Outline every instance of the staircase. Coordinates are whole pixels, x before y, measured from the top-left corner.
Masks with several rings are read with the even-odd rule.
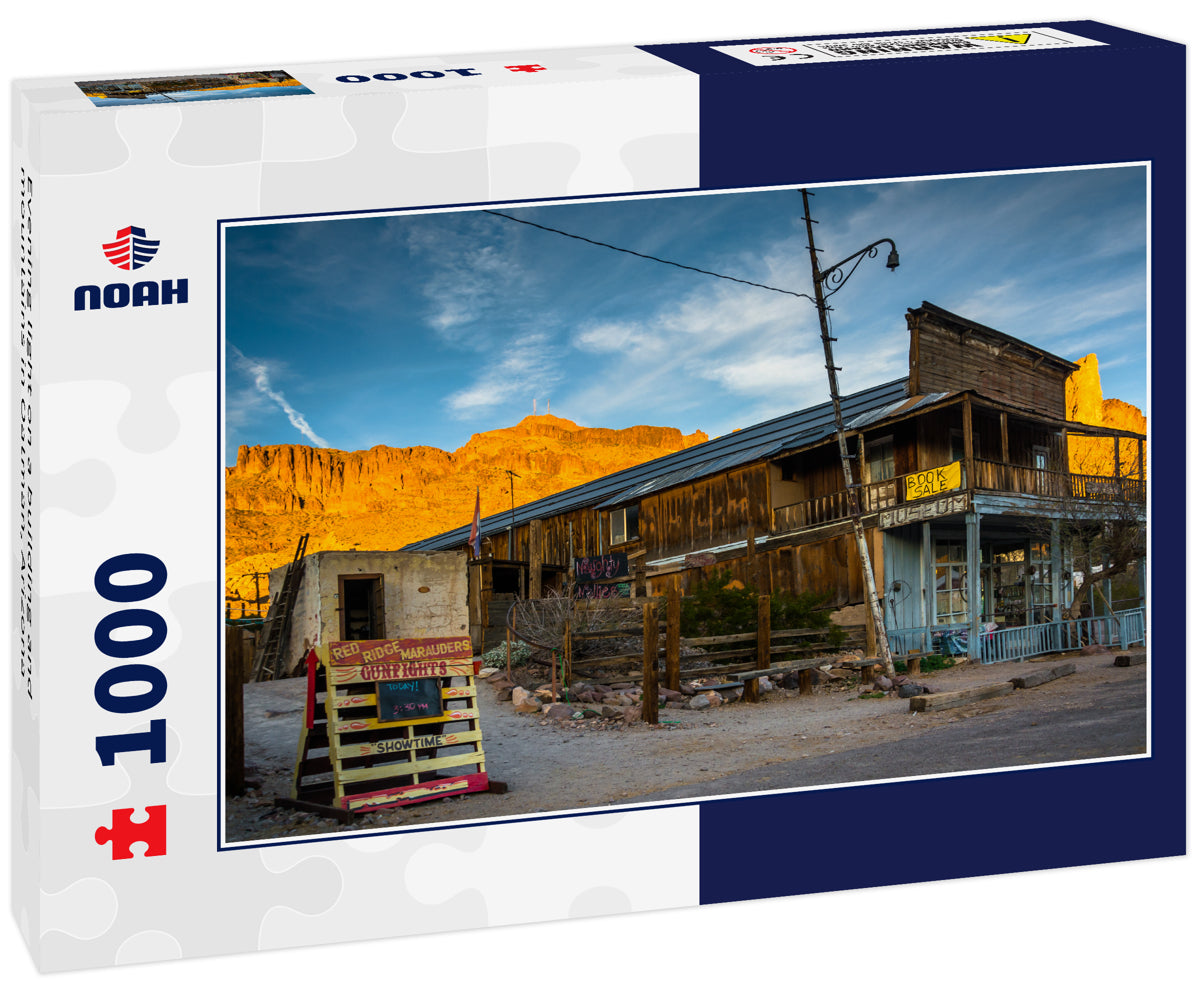
[[[257,682],[277,678],[281,667],[281,658],[290,629],[292,614],[303,573],[303,561],[309,538],[307,533],[299,538],[292,562],[288,565],[280,591],[270,606],[256,651],[252,674],[253,680]]]

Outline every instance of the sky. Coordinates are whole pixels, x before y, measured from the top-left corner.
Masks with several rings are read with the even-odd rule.
[[[815,306],[806,299],[691,272],[472,210],[230,226],[226,235],[226,462],[233,464],[239,444],[301,443],[345,449],[423,445],[454,451],[476,432],[513,425],[529,414],[549,412],[588,427],[663,425],[716,436],[829,399]],[[812,188],[817,244],[823,269],[886,236],[896,241],[902,265],[889,273],[882,256],[865,262],[829,301],[842,394],[907,375],[906,309],[927,301],[1069,359],[1098,354],[1104,395],[1146,406],[1146,173],[1142,167],[1120,167]],[[520,219],[720,274],[812,295],[801,195],[790,189],[496,208]]]

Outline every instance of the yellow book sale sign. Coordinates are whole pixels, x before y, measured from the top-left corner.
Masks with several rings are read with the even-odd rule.
[[[905,484],[906,500],[916,500],[959,489],[961,485],[961,462],[957,461],[948,465],[911,474],[905,476]]]

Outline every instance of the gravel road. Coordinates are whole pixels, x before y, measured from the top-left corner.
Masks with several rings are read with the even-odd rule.
[[[717,795],[1143,753],[1146,741],[1146,665],[1118,669],[1111,653],[1065,658],[1077,671],[1040,687],[940,712],[910,713],[907,698],[859,699],[859,688],[825,684],[810,696],[776,688],[756,704],[734,703],[703,711],[678,711],[658,725],[558,723],[513,711],[511,703],[498,701],[490,684],[479,682],[481,719],[489,777],[508,783],[508,794],[475,794],[364,815],[349,826],[273,806],[275,797],[287,795],[299,737],[305,682],[299,678],[245,686],[246,762],[261,778],[261,787],[227,801],[227,838],[232,841],[282,838],[327,832],[415,825],[442,825],[495,817],[577,810],[581,808]],[[1010,663],[990,666],[965,665],[920,676],[937,693],[1008,680],[1039,665]]]

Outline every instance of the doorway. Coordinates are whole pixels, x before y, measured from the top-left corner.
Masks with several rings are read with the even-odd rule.
[[[358,574],[354,575],[340,575],[338,579],[339,595],[340,632],[342,640],[384,639],[386,635],[383,578],[381,574]]]

